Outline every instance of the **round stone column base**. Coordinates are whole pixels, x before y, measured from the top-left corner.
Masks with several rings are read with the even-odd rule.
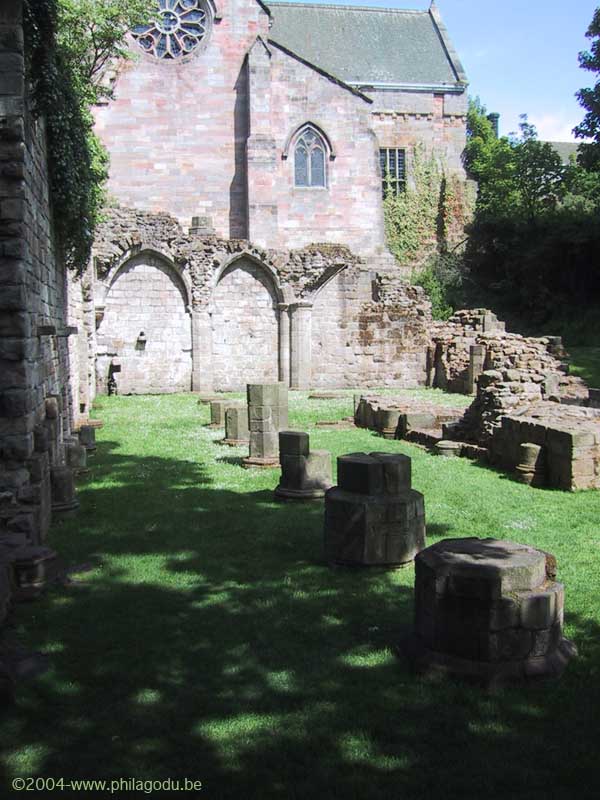
[[[247,468],[268,469],[277,468],[280,466],[279,457],[268,458],[249,457],[242,459],[242,467]]]
[[[577,647],[569,640],[563,638],[555,650],[548,654],[538,657],[531,657],[521,660],[490,662],[466,659],[432,650],[426,647],[418,636],[414,634],[401,642],[398,648],[398,653],[407,659],[415,672],[431,680],[441,680],[451,678],[461,679],[487,688],[491,688],[560,678],[570,660],[577,655]]]
[[[64,502],[52,503],[51,508],[52,513],[63,514],[73,513],[77,511],[80,507],[80,503],[78,499],[74,499],[68,502]]]
[[[298,490],[290,489],[278,485],[274,491],[275,498],[282,500],[296,500],[300,501],[307,500],[315,500],[324,498],[326,488],[318,488]]]

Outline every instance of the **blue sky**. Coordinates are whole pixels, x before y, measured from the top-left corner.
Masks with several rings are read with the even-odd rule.
[[[590,45],[585,33],[600,0],[437,0],[437,4],[469,78],[471,95],[478,95],[488,110],[500,112],[500,133],[506,134],[517,129],[520,114],[526,113],[542,139],[567,141],[573,139],[571,129],[582,120],[583,112],[573,94],[581,87],[594,85],[595,75],[579,68],[577,54]],[[345,4],[416,9],[427,9],[430,0],[339,0]]]

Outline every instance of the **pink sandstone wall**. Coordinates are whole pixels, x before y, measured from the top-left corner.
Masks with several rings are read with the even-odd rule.
[[[252,118],[251,134],[255,137],[262,135],[271,147],[257,163],[250,166],[250,238],[261,246],[301,247],[313,242],[343,243],[358,254],[381,252],[385,245],[377,142],[371,126],[371,103],[271,45],[269,54],[257,45],[250,55],[250,103]],[[336,158],[327,162],[327,187],[294,187],[293,145],[284,159],[286,143],[294,132],[306,122],[313,122],[328,136]]]
[[[154,211],[167,210],[188,226],[193,215],[211,216],[217,234],[224,237],[246,236],[246,178],[243,166],[247,126],[245,55],[258,34],[266,35],[269,17],[254,0],[225,0],[220,6],[221,20],[214,22],[205,49],[195,50],[187,59],[172,61],[158,60],[145,53],[131,40],[134,59],[120,66],[115,86],[116,99],[96,110],[96,131],[108,149],[111,160],[109,190],[123,205]]]

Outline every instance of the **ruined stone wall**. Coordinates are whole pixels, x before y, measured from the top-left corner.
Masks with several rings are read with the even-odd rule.
[[[51,471],[64,461],[63,441],[70,434],[83,400],[77,387],[78,371],[72,366],[79,353],[72,320],[80,321],[82,313],[82,283],[72,285],[56,249],[53,237],[44,121],[32,115],[25,78],[21,0],[7,0],[0,9],[0,402],[0,563],[11,563],[18,548],[28,543],[39,544],[45,539],[51,519]],[[4,612],[3,597],[0,601],[0,620]],[[88,352],[82,358],[88,371]],[[0,596],[4,592],[0,576]]]
[[[137,331],[128,329],[128,300],[122,299],[119,313],[112,313],[112,294],[119,283],[119,275],[141,256],[159,258],[169,274],[187,289],[191,302],[192,356],[192,385],[195,390],[241,389],[249,380],[282,380],[294,388],[370,385],[413,386],[425,384],[426,351],[429,341],[430,305],[422,289],[399,283],[391,272],[379,272],[379,260],[369,261],[338,245],[315,245],[294,250],[262,249],[245,240],[224,240],[214,236],[185,232],[176,220],[166,215],[121,208],[111,210],[110,217],[99,229],[95,247],[96,299],[100,328],[98,370],[99,386],[105,387],[115,359],[122,368],[115,375],[118,391],[127,391],[125,345]],[[156,391],[171,391],[172,384],[166,375],[159,379],[149,377]],[[132,310],[144,290],[141,286],[128,292]]]
[[[331,280],[317,295],[314,303],[312,319],[312,385],[316,387],[367,386],[417,386],[425,384],[425,353],[428,341],[427,323],[430,319],[428,301],[418,288],[402,285],[400,295],[380,297],[372,272],[344,271]]]
[[[428,384],[452,392],[475,394],[478,375],[487,370],[498,370],[505,374],[503,381],[522,383],[547,384],[547,393],[565,401],[580,402],[587,397],[587,388],[581,380],[568,375],[568,369],[564,361],[565,354],[560,337],[528,337],[506,332],[504,323],[498,320],[492,312],[486,309],[470,309],[456,312],[448,321],[432,323],[432,343],[429,353]],[[518,370],[523,371],[525,378],[519,377]]]

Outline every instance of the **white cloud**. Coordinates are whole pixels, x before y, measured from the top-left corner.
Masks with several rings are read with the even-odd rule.
[[[583,115],[583,110],[580,118],[574,118],[565,112],[541,114],[529,114],[528,121],[536,127],[539,139],[551,141],[577,141],[572,133],[572,129],[581,122]]]

